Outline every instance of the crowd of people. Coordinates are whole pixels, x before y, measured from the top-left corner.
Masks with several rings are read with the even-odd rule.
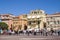
[[[0,29],[0,35],[14,35],[18,34],[16,35],[20,34],[29,35],[27,36],[32,35],[41,35],[45,36],[52,35],[58,35],[59,36],[60,35],[60,31],[55,30],[51,29],[49,32],[47,29],[40,29],[42,30],[38,29],[30,30],[31,29],[23,30],[19,30],[15,31],[10,29],[11,30],[4,30]]]

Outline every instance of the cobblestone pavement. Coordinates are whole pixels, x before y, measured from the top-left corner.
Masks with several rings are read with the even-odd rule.
[[[0,35],[0,40],[60,40],[60,36],[39,36],[29,35],[31,36],[23,35],[24,36],[20,35]]]

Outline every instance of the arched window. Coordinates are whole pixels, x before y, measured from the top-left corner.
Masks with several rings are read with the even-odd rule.
[[[27,25],[24,25],[24,30],[27,30]]]
[[[46,28],[46,23],[44,23],[44,28]]]
[[[38,24],[40,24],[40,21],[38,21]]]
[[[27,22],[30,24],[28,25],[31,25],[31,21]]]

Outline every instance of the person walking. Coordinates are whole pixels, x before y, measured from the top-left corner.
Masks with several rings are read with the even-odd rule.
[[[51,27],[51,35],[53,35],[54,31]]]
[[[34,29],[34,35],[36,35],[36,29]]]
[[[29,29],[27,29],[27,33],[29,37],[30,34]]]

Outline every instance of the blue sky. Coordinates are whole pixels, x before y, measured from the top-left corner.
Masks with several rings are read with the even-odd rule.
[[[31,10],[40,9],[44,10],[47,14],[51,14],[56,12],[60,12],[60,0],[0,0],[0,14],[4,14],[9,13],[16,15],[24,14],[28,14],[30,11]]]

